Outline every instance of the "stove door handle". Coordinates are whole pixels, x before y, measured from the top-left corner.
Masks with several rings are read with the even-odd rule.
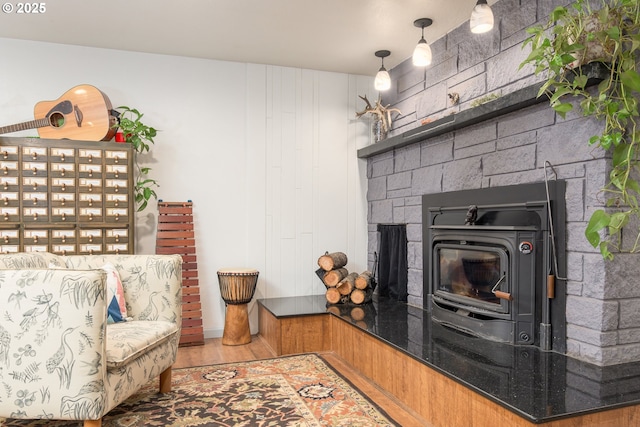
[[[503,291],[497,290],[500,285],[504,280],[506,277],[506,275],[503,275],[496,283],[493,287],[491,291],[496,297],[510,301],[514,300],[513,299],[512,295],[509,293]]]

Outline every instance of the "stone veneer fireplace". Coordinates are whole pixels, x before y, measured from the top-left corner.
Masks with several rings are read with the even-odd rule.
[[[639,254],[618,254],[613,262],[605,262],[597,250],[590,246],[583,235],[590,213],[604,205],[598,193],[608,180],[608,164],[603,152],[586,144],[590,137],[600,132],[603,123],[582,117],[578,107],[563,120],[536,96],[539,86],[531,68],[517,68],[529,53],[520,47],[527,36],[525,28],[545,20],[556,6],[569,4],[570,0],[499,0],[492,7],[496,21],[495,30],[480,36],[471,34],[466,23],[432,43],[433,63],[425,69],[413,67],[410,59],[391,69],[392,89],[383,94],[383,103],[400,109],[403,115],[396,119],[390,137],[379,143],[358,149],[358,157],[367,159],[368,192],[369,262],[373,263],[378,244],[377,224],[406,224],[408,243],[408,303],[421,308],[425,303],[423,259],[422,195],[544,182],[546,160],[554,168],[554,178],[566,181],[566,251],[567,281],[557,283],[556,292],[566,297],[566,355],[604,366],[640,360],[640,289],[635,278],[640,277]],[[499,99],[474,107],[470,103],[488,94],[497,94]],[[459,94],[460,103],[452,106],[448,94]]]
[[[545,104],[538,104],[381,153],[361,154],[368,157],[369,257],[371,263],[378,246],[377,224],[406,223],[408,242],[408,303],[420,307],[426,304],[423,288],[425,273],[423,269],[423,251],[422,196],[428,194],[544,182],[544,161],[550,161],[558,177],[566,181],[566,238],[567,282],[558,282],[556,291],[566,298],[566,354],[601,366],[640,360],[640,321],[637,314],[640,309],[640,291],[629,277],[639,277],[637,255],[618,254],[613,262],[605,262],[597,251],[590,247],[584,236],[584,229],[590,211],[601,204],[595,197],[598,189],[605,184],[607,166],[605,158],[594,158],[594,151],[583,142],[598,130],[599,123],[577,117],[567,121],[556,120],[555,113]]]

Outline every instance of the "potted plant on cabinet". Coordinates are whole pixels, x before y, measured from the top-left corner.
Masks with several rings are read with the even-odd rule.
[[[150,152],[150,144],[155,144],[154,139],[157,134],[157,130],[155,128],[148,126],[141,121],[143,114],[136,109],[125,106],[115,108],[119,114],[116,126],[118,127],[124,138],[124,142],[131,143],[134,150],[138,153]],[[157,181],[147,176],[151,168],[141,166],[136,158],[135,162],[136,170],[136,176],[134,186],[134,193],[135,201],[138,206],[137,211],[142,211],[146,208],[151,197],[158,198],[154,188],[158,186]]]
[[[552,108],[563,118],[573,108],[572,97],[578,97],[583,115],[595,117],[604,121],[604,128],[601,134],[591,137],[588,143],[608,151],[611,162],[609,181],[602,191],[606,196],[605,205],[607,209],[599,209],[593,212],[585,231],[585,236],[594,247],[598,248],[605,259],[613,259],[613,251],[639,252],[640,248],[640,230],[635,231],[635,242],[622,248],[620,239],[623,229],[633,223],[632,219],[640,220],[640,207],[638,199],[640,195],[639,169],[640,139],[640,115],[638,107],[638,96],[640,92],[640,76],[637,71],[637,57],[640,44],[640,3],[636,0],[603,0],[601,9],[592,9],[588,0],[578,0],[569,7],[558,7],[551,14],[547,23],[527,30],[533,36],[524,42],[523,47],[531,45],[531,53],[520,67],[530,64],[534,65],[536,74],[546,73],[546,78],[537,96],[547,95]],[[587,64],[595,61],[604,71],[599,77],[602,81],[596,86],[589,86],[591,74]]]

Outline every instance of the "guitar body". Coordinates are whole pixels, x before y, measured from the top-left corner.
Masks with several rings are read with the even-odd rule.
[[[34,114],[35,120],[8,126],[0,127],[0,134],[36,128],[41,138],[56,139],[69,139],[91,141],[107,141],[113,138],[116,132],[116,118],[112,116],[112,106],[110,101],[104,93],[90,85],[79,85],[69,90],[56,100],[38,102],[34,108]]]
[[[36,119],[48,118],[50,125],[46,127],[39,127],[38,132],[41,138],[86,140],[91,141],[109,140],[115,135],[116,129],[112,127],[114,123],[111,114],[112,106],[107,96],[95,87],[88,85],[80,85],[69,90],[56,100],[38,102],[34,108],[34,115]]]

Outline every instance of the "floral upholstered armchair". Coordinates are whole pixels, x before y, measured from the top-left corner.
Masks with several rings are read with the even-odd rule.
[[[171,387],[171,367],[176,358],[181,328],[182,275],[181,270],[182,260],[179,255],[125,255],[59,256],[47,253],[0,254],[0,425],[4,418],[84,420],[84,426],[100,426],[102,417],[153,378],[160,377],[160,392],[169,392]],[[108,282],[111,275],[118,278],[119,295],[110,295]],[[111,314],[114,308],[122,315],[115,323]]]

